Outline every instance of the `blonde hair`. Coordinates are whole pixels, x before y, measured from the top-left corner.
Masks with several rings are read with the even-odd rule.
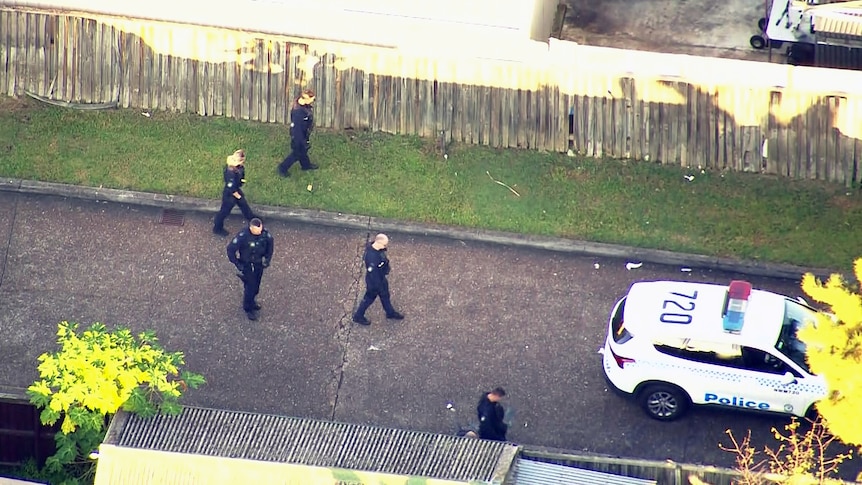
[[[227,165],[232,167],[237,166],[245,162],[245,155],[244,150],[240,149],[235,151],[232,155],[228,156],[226,161]]]
[[[297,99],[297,103],[301,105],[307,105],[313,103],[316,97],[314,91],[310,90],[304,90],[301,94]]]

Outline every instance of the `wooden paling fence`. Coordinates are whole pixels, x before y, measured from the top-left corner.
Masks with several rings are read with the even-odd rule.
[[[198,26],[96,16],[86,17],[0,8],[0,92],[19,97],[26,92],[52,99],[78,103],[115,103],[120,107],[186,112],[285,124],[292,100],[304,87],[316,90],[315,121],[321,127],[336,129],[352,128],[439,138],[447,142],[577,153],[588,156],[632,159],[697,168],[769,173],[794,178],[818,179],[855,187],[862,179],[862,72],[805,68],[732,60],[700,58],[581,46],[552,39],[549,44],[526,41],[523,52],[510,53],[507,60],[458,57],[457,52],[426,54],[414,51],[329,43]]]
[[[18,466],[32,459],[40,466],[44,465],[46,458],[54,454],[56,450],[54,435],[59,431],[60,423],[50,426],[43,425],[40,420],[40,410],[29,402],[24,389],[11,388],[0,386],[0,466]]]

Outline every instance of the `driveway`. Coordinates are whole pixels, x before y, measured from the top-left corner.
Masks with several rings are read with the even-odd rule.
[[[638,50],[764,61],[768,61],[768,50],[757,51],[749,46],[749,38],[758,32],[757,23],[758,19],[765,16],[765,2],[754,0],[731,0],[723,1],[699,0],[564,0],[567,10],[561,38],[582,44]],[[777,51],[773,51],[773,60],[781,59]]]
[[[249,323],[240,308],[240,287],[223,249],[227,241],[210,234],[211,214],[186,212],[182,226],[161,224],[159,208],[0,191],[0,252],[2,260],[0,323],[0,385],[25,387],[36,378],[36,357],[53,349],[57,321],[68,320],[130,326],[134,331],[153,329],[168,349],[185,351],[189,369],[205,374],[209,384],[188,394],[188,404],[448,433],[474,416],[474,407],[482,391],[500,385],[508,389],[517,418],[509,436],[515,442],[622,456],[732,466],[734,457],[717,449],[728,427],[741,437],[750,429],[757,444],[769,443],[771,427],[784,423],[783,419],[698,409],[681,421],[664,424],[647,418],[635,405],[607,391],[597,352],[604,338],[607,312],[633,281],[656,279],[687,279],[722,283],[743,276],[705,270],[681,272],[680,267],[645,264],[640,269],[626,270],[626,261],[391,232],[392,285],[395,305],[408,316],[402,323],[386,321],[378,304],[369,311],[370,328],[351,324],[350,313],[362,291],[360,260],[364,243],[374,229],[345,229],[267,220],[276,242],[274,262],[263,278],[261,320]],[[797,281],[749,278],[756,286],[798,295]],[[240,222],[234,215],[226,226],[237,231]]]

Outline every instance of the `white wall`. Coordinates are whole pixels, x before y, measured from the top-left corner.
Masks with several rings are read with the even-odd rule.
[[[502,45],[526,39],[547,40],[557,0],[253,0],[233,0],[229,2],[214,2],[210,0],[148,0],[144,2],[125,2],[114,0],[0,0],[0,6],[46,8],[198,24],[314,39],[371,44],[395,47],[420,43],[458,43],[467,47]]]
[[[559,0],[534,0],[534,7],[531,13],[532,24],[530,27],[530,38],[534,40],[543,41],[547,41],[550,35]]]

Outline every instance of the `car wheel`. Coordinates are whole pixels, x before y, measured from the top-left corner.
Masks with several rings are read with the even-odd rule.
[[[766,32],[767,24],[767,19],[765,18],[760,18],[758,21],[757,25],[761,32]]]
[[[766,45],[766,39],[763,37],[759,35],[755,35],[750,38],[750,44],[753,48],[758,49],[763,49]]]
[[[662,421],[670,421],[678,418],[684,414],[689,405],[689,399],[685,392],[678,387],[667,384],[651,384],[638,393],[638,399],[645,412],[652,418]]]

